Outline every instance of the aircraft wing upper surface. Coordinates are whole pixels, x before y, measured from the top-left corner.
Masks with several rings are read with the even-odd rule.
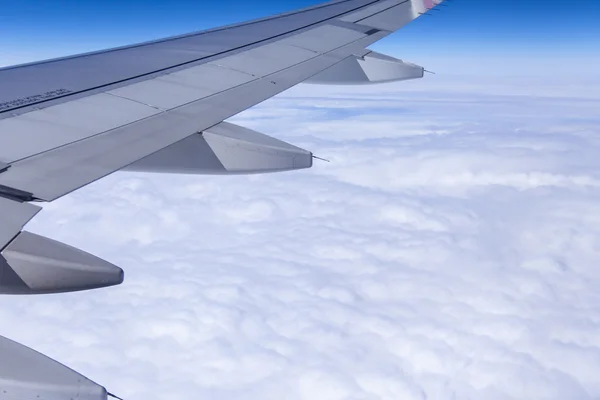
[[[42,294],[91,289],[119,284],[123,281],[123,270],[76,248],[21,230],[42,209],[34,202],[51,201],[118,170],[203,174],[238,174],[283,171],[312,167],[312,153],[276,139],[223,121],[301,82],[325,84],[364,84],[422,78],[423,67],[370,51],[366,47],[398,29],[444,0],[336,0],[322,5],[251,22],[125,47],[0,69],[0,294]],[[31,398],[60,399],[67,397],[106,400],[109,395],[104,388],[32,350],[0,337],[0,399]]]
[[[186,173],[258,173],[312,167],[312,153],[253,131],[223,121],[301,82],[326,83],[374,83],[423,77],[424,68],[369,51],[366,47],[398,29],[442,2],[430,0],[338,0],[313,7],[251,22],[130,46],[0,69],[0,284],[0,292],[39,293],[87,289],[121,283],[123,274],[121,270],[88,254],[42,237],[20,231],[39,210],[33,201],[51,201],[121,169]],[[45,267],[42,280],[38,266],[43,263]],[[9,279],[14,287],[5,289]]]

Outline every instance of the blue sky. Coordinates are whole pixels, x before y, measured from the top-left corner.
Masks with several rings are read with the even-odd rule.
[[[16,1],[0,0],[0,48],[7,52],[22,54],[59,55],[125,44],[168,36],[269,15],[319,3],[313,0],[243,0],[212,1],[184,0],[116,0],[94,1],[66,0],[49,1],[41,0],[24,0]],[[466,54],[513,56],[548,56],[552,55],[585,57],[599,51],[600,29],[600,2],[589,0],[566,2],[534,0],[454,0],[434,16],[422,18],[384,42],[381,47],[399,46],[412,54],[422,52],[443,55]]]
[[[303,172],[246,177],[174,176],[117,173],[47,205],[26,229],[93,253],[126,269],[125,285],[104,290],[45,297],[5,297],[0,312],[0,333],[56,358],[130,400],[242,398],[310,400],[361,399],[600,399],[600,294],[600,216],[600,125],[598,121],[600,85],[585,78],[576,86],[566,80],[578,74],[556,73],[558,61],[576,71],[600,71],[592,56],[598,52],[600,1],[456,0],[439,15],[419,19],[377,47],[435,70],[439,74],[417,81],[375,86],[339,87],[301,85],[236,117],[233,122],[296,144],[332,161]],[[0,0],[0,60],[26,61],[136,42],[258,17],[313,4],[310,0],[278,1],[172,0],[168,3],[148,0]],[[512,66],[555,75],[542,81],[473,77],[470,72],[492,67],[501,72]],[[446,76],[458,70],[464,79]]]

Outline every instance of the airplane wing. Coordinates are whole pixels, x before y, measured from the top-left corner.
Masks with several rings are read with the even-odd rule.
[[[40,209],[34,202],[50,202],[116,171],[125,170],[202,174],[238,174],[283,171],[312,167],[312,153],[254,131],[223,121],[301,82],[328,84],[363,84],[421,78],[424,71],[422,67],[367,50],[367,46],[390,34],[442,2],[430,0],[337,0],[317,6],[250,22],[119,48],[0,69],[0,293],[31,294],[81,290],[120,284],[123,279],[123,270],[96,257],[60,243],[22,230],[24,226]]]
[[[286,171],[312,167],[312,153],[276,139],[223,121],[301,82],[324,84],[365,84],[421,78],[424,71],[422,67],[371,51],[366,48],[439,4],[444,0],[338,0],[313,7],[251,22],[140,44],[52,60],[0,69],[0,294],[41,294],[90,289],[119,284],[123,281],[123,270],[86,252],[22,230],[41,209],[35,202],[50,202],[118,170],[202,174],[238,174]],[[69,398],[106,400],[109,395],[104,388],[56,362],[0,336],[0,400],[22,398],[64,399]]]

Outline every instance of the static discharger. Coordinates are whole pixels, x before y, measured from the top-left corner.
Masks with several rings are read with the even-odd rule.
[[[314,155],[314,154],[311,156],[315,159],[316,159],[327,162],[328,163],[330,163],[330,160],[328,160]]]

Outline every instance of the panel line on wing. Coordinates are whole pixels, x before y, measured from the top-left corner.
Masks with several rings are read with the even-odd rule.
[[[150,107],[162,112],[167,110],[157,106],[150,104],[137,100],[122,96],[119,95],[111,92],[105,92],[107,95],[126,100],[134,102],[144,106]]]

